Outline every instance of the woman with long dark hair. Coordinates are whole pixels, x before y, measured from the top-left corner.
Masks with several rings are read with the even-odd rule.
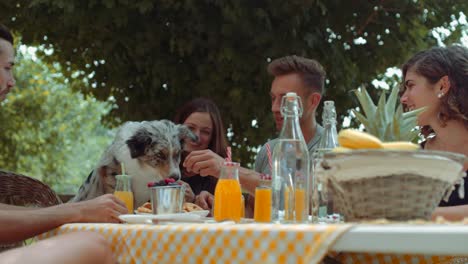
[[[226,145],[227,147],[226,133],[219,110],[215,103],[211,100],[206,98],[196,98],[186,103],[178,110],[174,120],[175,123],[185,125],[200,138],[198,142],[187,142],[184,148],[185,152],[182,158],[181,164],[182,180],[188,183],[196,196],[196,203],[206,209],[210,209],[213,203],[212,199],[219,174],[220,167],[226,155]],[[187,157],[197,161],[197,168],[186,168],[182,165]]]

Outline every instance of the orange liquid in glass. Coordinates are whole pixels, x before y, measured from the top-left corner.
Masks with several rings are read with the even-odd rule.
[[[128,213],[132,214],[134,210],[133,197],[133,193],[129,191],[115,191],[114,194],[115,196],[124,202],[128,210]]]
[[[305,190],[303,189],[298,188],[296,189],[295,190],[295,217],[297,222],[302,222],[306,220],[305,217],[305,203],[306,199]]]
[[[301,188],[299,188],[295,189],[294,204],[295,207],[293,211],[294,211],[295,219],[291,214],[290,216],[288,212],[289,204],[289,188],[285,189],[285,219],[288,220],[294,220],[298,222],[306,221],[305,216],[305,201],[306,203],[305,197],[306,199],[305,190]]]
[[[214,218],[216,221],[229,220],[240,222],[241,216],[241,206],[242,202],[241,197],[241,190],[240,185],[238,181],[234,179],[219,179],[215,189],[214,214]]]
[[[257,187],[255,191],[255,201],[254,216],[254,220],[257,222],[271,222],[272,202],[272,193],[271,188],[266,187],[266,188]]]

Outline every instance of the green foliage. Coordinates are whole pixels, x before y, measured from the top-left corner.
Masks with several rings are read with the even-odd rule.
[[[44,62],[26,51],[18,53],[17,59],[19,63],[15,68],[17,85],[1,106],[0,115],[0,123],[2,127],[0,134],[0,168],[22,173],[39,179],[51,186],[60,193],[74,193],[79,185],[96,164],[97,160],[109,142],[112,138],[108,129],[101,125],[101,118],[111,111],[111,104],[97,101],[93,96],[71,91],[73,86],[77,89],[86,84],[78,79],[72,79],[64,77],[60,65],[56,63],[52,65]]]
[[[232,126],[231,144],[239,149],[233,149],[234,160],[251,161],[255,151],[249,146],[258,146],[275,135],[268,93],[271,79],[265,70],[269,60],[292,53],[318,59],[328,72],[327,93],[324,99],[333,99],[336,103],[338,115],[342,118],[356,104],[349,99],[351,90],[361,86],[369,86],[375,76],[391,66],[400,65],[412,54],[437,43],[430,33],[431,28],[441,26],[448,27],[453,17],[468,9],[468,0],[418,0],[373,1],[301,0],[282,1],[276,0],[233,0],[229,1],[207,0],[154,1],[143,0],[13,0],[0,2],[0,17],[13,19],[6,24],[22,34],[27,44],[47,44],[55,50],[49,60],[70,63],[68,75],[76,69],[85,70],[85,74],[95,73],[89,80],[95,86],[81,88],[87,92],[91,92],[100,99],[106,99],[112,95],[119,106],[112,114],[125,120],[172,118],[177,107],[195,96],[207,96],[215,100],[220,107],[228,127]],[[461,27],[455,27],[453,35],[459,34]],[[366,39],[364,44],[355,43],[359,38]],[[253,119],[257,120],[258,127],[250,125]],[[374,97],[376,91],[370,91]]]

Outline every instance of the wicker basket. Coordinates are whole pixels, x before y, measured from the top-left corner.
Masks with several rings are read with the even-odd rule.
[[[354,221],[384,218],[391,220],[402,221],[413,219],[430,219],[432,213],[444,196],[453,190],[453,186],[461,180],[464,174],[463,168],[464,156],[445,152],[425,151],[417,151],[413,152],[405,151],[361,150],[344,153],[330,153],[326,154],[318,174],[328,181],[330,190],[332,193],[335,210],[343,215],[346,221]]]

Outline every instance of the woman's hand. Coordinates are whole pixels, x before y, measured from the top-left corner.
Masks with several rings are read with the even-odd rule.
[[[219,179],[221,171],[221,167],[224,161],[224,159],[212,151],[208,149],[204,150],[192,151],[186,158],[183,164],[187,171],[196,173],[202,176],[213,176]]]
[[[201,191],[200,194],[195,197],[195,204],[196,204],[201,207],[205,210],[211,210],[213,206],[214,202],[214,195],[213,195],[207,191]]]

